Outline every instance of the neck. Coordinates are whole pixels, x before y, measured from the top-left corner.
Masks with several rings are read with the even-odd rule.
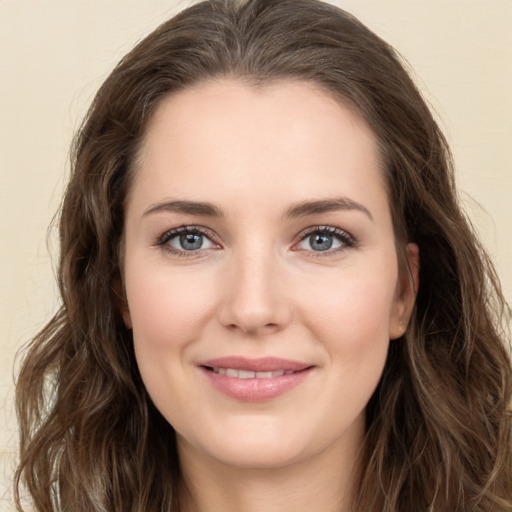
[[[314,458],[308,458],[283,467],[265,468],[242,468],[230,466],[197,452],[190,446],[181,446],[180,455],[182,474],[180,501],[181,512],[262,512],[309,512],[313,510],[322,510],[322,512],[353,512],[351,505],[355,482],[357,452],[361,443],[354,443],[350,448],[338,449],[330,447]]]

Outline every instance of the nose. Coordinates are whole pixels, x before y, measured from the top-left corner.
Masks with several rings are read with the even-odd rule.
[[[223,283],[222,303],[218,310],[219,322],[230,330],[237,330],[247,335],[256,336],[261,336],[280,331],[288,325],[292,316],[292,306],[286,296],[286,286],[279,268],[279,263],[271,256],[265,256],[260,254],[240,255],[229,262],[226,279]]]

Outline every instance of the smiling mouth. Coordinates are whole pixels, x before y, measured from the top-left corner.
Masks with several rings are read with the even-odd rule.
[[[254,371],[239,369],[229,368],[211,367],[205,366],[206,369],[214,373],[231,377],[242,379],[268,379],[278,377],[285,375],[291,375],[298,372],[291,370],[262,371]]]
[[[247,360],[239,365],[250,368],[240,368],[233,364],[222,366],[218,363],[214,365],[204,364],[200,366],[204,374],[213,387],[228,397],[242,402],[262,402],[275,399],[298,386],[310,376],[314,367],[296,363],[289,363],[280,368],[271,360],[261,360],[257,363]],[[289,367],[295,365],[295,370]],[[272,368],[268,368],[271,364]]]
[[[229,356],[203,361],[198,365],[203,374],[214,388],[229,398],[245,402],[261,402],[274,399],[290,391],[305,381],[316,366],[303,362],[274,357],[250,358],[239,356]]]

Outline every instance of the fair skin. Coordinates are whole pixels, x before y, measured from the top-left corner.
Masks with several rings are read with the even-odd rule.
[[[202,83],[170,96],[160,105],[147,131],[126,206],[124,277],[127,306],[123,313],[126,325],[132,329],[137,360],[144,383],[157,408],[175,429],[182,469],[184,510],[254,512],[349,511],[357,459],[365,429],[365,407],[382,374],[389,343],[403,334],[414,303],[414,284],[399,273],[390,211],[374,134],[358,116],[311,83],[277,82],[259,88],[227,79]],[[411,243],[405,249],[415,278],[418,249]]]

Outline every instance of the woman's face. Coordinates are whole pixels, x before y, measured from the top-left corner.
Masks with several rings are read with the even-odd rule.
[[[326,93],[306,82],[278,82],[259,89],[231,80],[209,81],[170,96],[160,105],[148,128],[126,208],[124,278],[127,300],[124,322],[132,328],[136,355],[142,378],[154,403],[177,432],[178,447],[183,457],[200,457],[239,467],[277,467],[316,457],[327,450],[338,455],[352,453],[359,446],[364,429],[364,409],[382,374],[390,339],[402,336],[415,297],[409,280],[400,278],[389,206],[374,135],[361,119]],[[416,247],[408,245],[409,261],[417,259]]]

